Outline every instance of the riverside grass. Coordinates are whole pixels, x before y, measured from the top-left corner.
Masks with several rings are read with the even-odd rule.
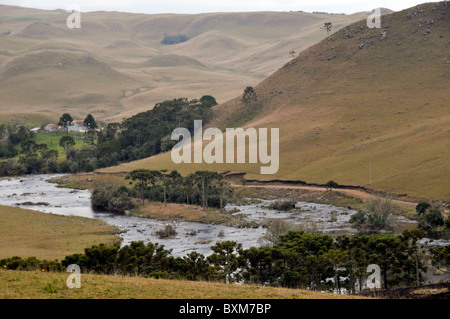
[[[34,257],[43,260],[43,259],[52,260],[56,259],[61,260],[66,256],[76,253],[82,253],[86,247],[102,243],[112,244],[120,241],[117,235],[118,230],[112,226],[105,224],[103,221],[73,216],[64,216],[44,213],[12,207],[0,206],[0,259],[18,256],[23,258]]]

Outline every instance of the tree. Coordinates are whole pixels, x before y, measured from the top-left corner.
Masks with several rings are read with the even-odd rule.
[[[215,98],[209,95],[205,95],[200,98],[200,101],[202,104],[210,107],[218,105],[218,104]]]
[[[219,193],[220,203],[220,210],[223,211],[224,206],[224,202],[232,195],[233,191],[232,187],[231,187],[230,183],[227,182],[223,180],[218,180],[220,181],[217,181],[215,186]]]
[[[208,261],[217,267],[221,270],[219,277],[228,283],[233,282],[232,274],[238,269],[239,265],[239,257],[242,252],[242,244],[232,241],[225,241],[221,242],[217,242],[216,245],[212,246],[211,249],[214,253],[208,257]]]
[[[210,187],[213,182],[221,179],[221,175],[215,172],[205,171],[198,171],[194,173],[193,178],[198,187],[201,189],[202,205],[203,209],[207,209],[208,207],[208,196],[210,189]]]
[[[419,227],[425,230],[430,231],[437,227],[445,225],[444,224],[444,219],[443,217],[444,209],[441,203],[435,202],[420,215],[418,219],[419,223]]]
[[[199,279],[204,279],[206,280],[210,278],[211,272],[212,270],[207,260],[204,256],[195,251],[193,251],[187,255],[183,257],[183,272],[186,279],[195,281]]]
[[[324,28],[325,28],[327,32],[327,36],[329,36],[329,32],[331,32],[332,24],[331,22],[325,22],[324,24]]]
[[[289,53],[292,59],[293,58],[295,57],[296,51],[293,50],[289,52]]]
[[[431,207],[431,206],[432,205],[427,202],[420,202],[416,207],[416,211],[418,214],[419,215],[423,214],[427,209]]]
[[[391,224],[392,220],[392,216],[396,209],[391,200],[387,198],[384,199],[376,198],[368,201],[364,210],[359,212],[351,217],[350,222],[357,224],[361,231],[371,233],[378,232],[381,230],[391,230],[392,228]]]
[[[333,188],[337,188],[339,187],[338,183],[335,182],[331,180],[329,181],[328,181],[326,185],[325,184],[327,190],[332,191]]]
[[[64,113],[60,118],[58,124],[58,125],[63,126],[66,131],[68,132],[68,128],[69,124],[73,121],[73,119],[69,113]]]
[[[146,169],[136,169],[138,170],[134,170],[127,175],[126,179],[130,179],[133,181],[137,181],[135,188],[140,192],[140,196],[142,201],[142,205],[144,205],[145,193],[148,187],[149,182],[154,180],[154,172],[151,171]]]
[[[75,141],[73,137],[71,136],[63,136],[60,140],[59,145],[65,149],[66,150],[70,147],[74,146],[75,145]]]
[[[322,256],[323,260],[332,264],[333,265],[334,273],[334,287],[337,292],[340,293],[340,287],[341,289],[340,283],[339,268],[345,266],[346,263],[348,259],[348,253],[339,249],[330,249],[328,252],[323,255]]]
[[[95,140],[96,136],[96,131],[91,129],[84,134],[84,136],[85,142],[89,145],[94,145]]]
[[[162,169],[164,170],[161,170],[157,177],[162,183],[163,189],[163,198],[164,206],[167,207],[167,195],[168,179],[166,175],[166,174],[168,170],[166,169]]]
[[[249,112],[251,111],[252,104],[257,101],[257,96],[256,92],[253,87],[249,86],[244,90],[244,92],[241,101],[246,107],[248,113]]]
[[[88,129],[89,130],[94,130],[98,127],[96,122],[94,118],[91,114],[88,114],[86,118],[85,118],[83,123]]]

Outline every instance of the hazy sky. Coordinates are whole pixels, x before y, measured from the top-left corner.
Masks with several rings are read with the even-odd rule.
[[[221,12],[264,11],[279,11],[302,10],[310,12],[313,11],[323,11],[335,13],[351,13],[361,11],[368,11],[374,8],[383,7],[398,11],[425,2],[430,2],[430,0],[345,0],[260,0],[115,0],[8,0],[0,0],[0,4],[7,4],[33,8],[48,9],[66,9],[69,4],[78,4],[82,11],[119,11],[145,13],[188,13]]]

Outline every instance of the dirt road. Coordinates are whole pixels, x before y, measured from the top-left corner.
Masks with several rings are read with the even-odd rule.
[[[324,187],[310,186],[286,185],[248,185],[242,186],[244,185],[232,183],[233,187],[259,188],[278,189],[298,189],[303,190],[324,192],[328,190]],[[358,197],[362,199],[367,199],[376,198],[376,196],[367,192],[361,190],[349,189],[334,189],[333,191],[339,192],[343,194],[351,196]],[[411,206],[415,207],[419,203],[397,200],[392,199],[392,202],[396,204]]]

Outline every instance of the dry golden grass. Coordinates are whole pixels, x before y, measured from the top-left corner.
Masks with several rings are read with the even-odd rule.
[[[93,114],[96,118],[119,121],[138,112],[151,108],[155,103],[178,97],[195,98],[208,94],[223,102],[236,96],[248,85],[254,85],[276,70],[291,59],[289,52],[294,50],[298,53],[327,36],[320,28],[326,20],[333,22],[333,31],[364,17],[365,13],[350,15],[332,15],[290,12],[218,13],[196,14],[167,14],[151,15],[114,12],[99,12],[83,13],[81,29],[67,29],[66,24],[67,13],[31,9],[1,5],[0,10],[0,41],[2,45],[0,52],[0,112],[10,112],[18,108],[35,112],[56,113],[68,112],[77,115]],[[190,40],[181,44],[166,46],[159,44],[165,34],[180,34],[189,36]],[[82,61],[87,55],[96,62],[87,65]],[[180,63],[180,60],[189,61],[198,61],[198,63]],[[99,63],[105,63],[111,70]]]
[[[448,37],[449,33],[444,17],[450,10],[442,2],[422,5],[423,13],[413,15],[411,19],[404,18],[411,11],[419,11],[416,7],[382,17],[382,29],[368,29],[365,19],[339,31],[325,40],[305,50],[296,58],[255,87],[262,110],[255,119],[247,120],[239,97],[216,107],[216,120],[212,125],[222,128],[242,126],[280,128],[280,169],[276,175],[260,175],[260,164],[198,164],[176,165],[172,163],[168,153],[105,170],[111,172],[127,171],[138,168],[175,169],[187,173],[202,169],[245,172],[248,179],[268,180],[273,179],[300,180],[311,183],[325,183],[331,179],[342,185],[358,185],[398,194],[407,194],[414,197],[450,201],[450,167],[447,162],[450,157],[450,115],[448,105],[450,98],[450,62]],[[372,157],[372,184],[369,183],[369,161]],[[381,40],[381,32],[386,32],[387,36]]]
[[[39,259],[45,259],[52,260],[57,259],[61,260],[68,255],[76,253],[82,253],[86,247],[101,243],[110,244],[120,241],[116,234],[118,230],[113,227],[105,224],[103,221],[71,216],[70,217],[44,213],[17,208],[0,206],[0,259],[15,256],[19,256],[24,258],[33,256]]]
[[[125,186],[129,187],[129,181],[125,180],[125,175],[119,174],[120,175],[106,174],[84,173],[77,173],[79,174],[63,175],[65,176],[55,178],[50,180],[52,182],[58,184],[58,186],[63,187],[77,189],[84,189],[82,190],[90,189],[97,183],[110,183],[119,187],[121,186]]]
[[[231,225],[239,223],[240,219],[225,211],[221,213],[219,209],[209,208],[205,210],[201,207],[197,205],[193,205],[169,203],[165,206],[164,203],[156,202],[150,202],[146,201],[144,205],[130,211],[129,214],[136,216],[161,220],[175,220],[192,222],[209,223]]]
[[[25,298],[32,299],[114,299],[242,299],[358,299],[362,297],[331,294],[295,289],[273,288],[257,286],[172,280],[153,279],[137,277],[110,276],[104,275],[81,274],[81,288],[68,289],[66,285],[67,274],[59,273],[8,271],[3,269],[0,273],[0,299],[21,299]]]

